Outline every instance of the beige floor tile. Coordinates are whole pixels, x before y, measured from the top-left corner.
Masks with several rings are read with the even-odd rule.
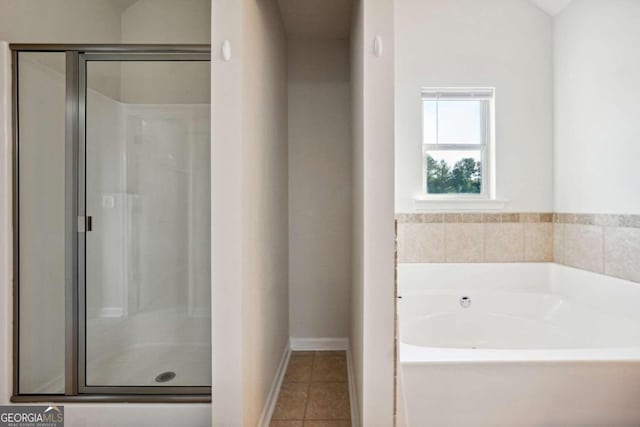
[[[338,355],[336,356],[317,356],[314,361],[311,376],[311,382],[345,382],[348,380],[346,359],[345,355]]]
[[[281,388],[278,400],[271,420],[304,420],[305,408],[309,394],[309,384],[301,383],[284,383]]]
[[[284,381],[285,383],[292,382],[309,382],[311,377],[311,373],[313,362],[313,355],[309,356],[299,356],[291,357],[285,374]]]
[[[344,382],[342,383],[311,383],[309,391],[309,397],[306,410],[305,420],[348,420],[350,416],[348,384]]]

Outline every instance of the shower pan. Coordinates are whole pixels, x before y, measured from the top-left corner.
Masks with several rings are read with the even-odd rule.
[[[14,88],[14,352],[13,401],[149,401],[208,402],[211,397],[210,266],[210,47],[206,45],[16,45],[12,47]]]

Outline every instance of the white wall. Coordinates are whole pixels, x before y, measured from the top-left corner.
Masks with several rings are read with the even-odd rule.
[[[268,393],[288,341],[288,281],[287,144],[286,39],[276,2],[215,0],[213,4],[212,39],[213,48],[212,77],[212,223],[217,225],[213,228],[212,247],[214,342],[225,350],[214,352],[214,426],[255,426],[262,414]],[[233,59],[228,62],[221,60],[218,48],[224,39],[231,42]]]
[[[555,210],[560,212],[640,214],[640,198],[638,194],[638,162],[640,154],[640,52],[638,45],[640,38],[640,2],[633,0],[574,0],[570,6],[555,19],[555,155]]]
[[[550,17],[526,0],[399,0],[395,2],[396,12],[396,196],[396,212],[415,212],[414,197],[422,192],[421,128],[422,124],[420,87],[496,87],[496,197],[510,201],[505,208],[510,211],[549,211],[553,208],[552,157],[552,22]]]
[[[393,204],[394,138],[393,102],[394,96],[394,1],[362,0],[356,8],[352,40],[352,62],[354,149],[354,243],[354,278],[352,300],[351,340],[361,426],[384,427],[393,425],[394,337],[394,214]],[[376,36],[382,37],[384,52],[380,58],[373,54],[373,41]]]
[[[349,337],[349,323],[351,282],[352,163],[350,97],[349,40],[293,39],[288,42],[288,133],[289,155],[289,237],[290,336],[304,338]]]

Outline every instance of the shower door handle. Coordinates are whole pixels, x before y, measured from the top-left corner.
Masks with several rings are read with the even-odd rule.
[[[81,233],[92,231],[93,225],[92,216],[78,216],[78,232]]]

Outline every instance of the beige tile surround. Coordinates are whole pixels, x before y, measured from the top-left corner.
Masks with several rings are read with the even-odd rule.
[[[574,267],[636,282],[640,282],[640,215],[567,214],[563,213],[554,214],[554,244],[555,262]]]
[[[555,262],[640,283],[640,215],[618,215],[551,213],[431,213],[427,214],[396,214],[397,227],[398,263],[484,262]]]
[[[442,214],[397,214],[398,226],[398,255],[400,263],[416,263],[467,262],[477,263],[488,262],[546,262],[553,261],[553,215],[546,213],[529,213],[525,214],[513,213],[500,214],[492,213],[446,213]]]

